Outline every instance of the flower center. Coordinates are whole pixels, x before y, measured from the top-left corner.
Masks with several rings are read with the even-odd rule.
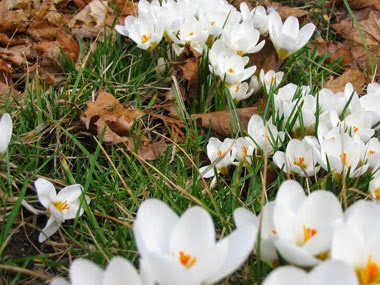
[[[370,154],[368,155],[371,155],[375,154],[375,151],[371,149],[371,151],[370,149],[368,153]]]
[[[229,73],[234,74],[234,69],[230,67],[228,70]]]
[[[358,132],[359,128],[355,126],[353,128],[354,133]]]
[[[218,156],[222,156],[223,154],[222,150],[218,150],[217,153]]]
[[[194,32],[189,32],[188,34],[189,36],[193,36],[194,34]]]
[[[303,225],[304,240],[304,244],[305,243],[317,233],[317,230],[313,228],[305,227],[307,226]]]
[[[235,89],[235,93],[239,92],[240,88],[240,86],[238,84]]]
[[[380,200],[380,187],[379,187],[375,189],[375,198],[378,200]]]
[[[148,37],[146,34],[143,34],[142,37],[142,43],[144,44],[149,41],[152,37],[152,36],[151,32]]]
[[[345,167],[347,164],[347,155],[344,151],[344,153],[340,155],[341,160]]]
[[[295,159],[293,163],[297,166],[301,167],[302,168],[306,168],[306,164],[303,162],[305,161],[304,157],[300,157],[297,159]]]
[[[243,154],[243,155],[247,155],[248,154],[248,150],[246,146],[243,146],[241,149],[241,150]]]
[[[197,257],[193,256],[189,255],[191,254],[186,254],[185,252],[181,251],[179,253],[179,260],[181,264],[187,268],[190,268],[196,263]]]
[[[210,21],[210,25],[213,26],[215,25],[215,21]]]
[[[359,278],[360,282],[360,284],[364,285],[373,284],[379,284],[380,282],[380,270],[379,266],[376,262],[372,261],[371,255],[368,259],[366,267],[364,268],[357,269],[357,274]]]
[[[53,202],[53,204],[61,213],[64,210],[69,210],[69,206],[67,202],[67,200],[63,200],[65,201],[61,201]]]

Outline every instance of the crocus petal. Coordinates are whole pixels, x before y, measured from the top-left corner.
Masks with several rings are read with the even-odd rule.
[[[282,239],[277,239],[276,241],[275,239],[275,244],[281,256],[286,260],[297,266],[305,266],[307,267],[314,266],[320,262],[320,261],[308,252],[302,248],[296,245],[295,244]]]
[[[103,278],[104,274],[103,270],[94,263],[88,260],[84,259],[77,259],[73,261],[70,267],[70,279],[72,285],[84,285],[82,284],[91,285],[101,285]]]
[[[12,121],[10,116],[8,113],[4,113],[1,118],[0,121],[0,154],[5,152],[7,150],[9,143],[11,139],[13,127],[12,125]]]
[[[263,285],[287,285],[289,284],[300,285],[304,284],[304,280],[305,280],[307,276],[306,272],[300,269],[293,266],[282,266],[272,271],[263,282]]]
[[[56,190],[53,184],[49,181],[45,179],[41,178],[39,178],[34,182],[36,190],[37,190],[38,198],[40,202],[44,207],[48,209],[50,206],[51,201],[55,199],[56,195]]]
[[[136,218],[133,225],[133,230],[137,247],[141,255],[144,256],[149,251],[169,252],[169,241],[172,230],[179,219],[172,209],[163,202],[155,199],[150,199],[143,202],[139,207]]]
[[[205,166],[204,166],[199,169],[199,171],[201,174],[203,178],[210,178],[215,176],[215,171],[214,167],[212,167],[209,165]],[[206,170],[208,171],[206,172],[205,172]],[[206,169],[210,169],[208,170]]]
[[[104,278],[103,285],[123,285],[127,284],[140,285],[142,284],[141,279],[137,271],[131,263],[130,261],[125,259],[121,257],[113,257],[108,264],[104,274]]]
[[[61,277],[56,277],[50,281],[49,284],[52,285],[70,285],[70,282],[69,282],[65,279]]]
[[[217,243],[216,247],[222,246],[223,247],[226,242],[228,246],[228,250],[227,255],[224,261],[222,266],[217,273],[211,278],[206,281],[206,283],[213,284],[219,281],[235,271],[243,264],[253,250],[256,239],[257,233],[256,225],[248,224],[237,229],[225,238]]]
[[[157,252],[153,252],[149,254],[148,259],[150,263],[153,276],[154,276],[158,284],[173,285],[179,285],[177,284],[186,285],[199,285],[199,284],[190,270],[183,266],[172,257],[168,255],[164,255]]]
[[[234,210],[233,215],[236,227],[239,228],[243,226],[248,223],[255,225],[257,227],[258,220],[257,219],[256,215],[253,214],[253,212],[247,209],[241,207]]]
[[[336,260],[328,260],[328,261],[321,263],[310,272],[305,283],[309,285],[321,285],[319,284],[328,285],[334,285],[338,284],[351,285],[359,285],[359,283],[356,275],[352,268],[347,264],[343,262]]]
[[[60,190],[58,194],[56,199],[59,201],[64,201],[65,199],[68,203],[69,204],[74,201],[78,200],[82,193],[83,189],[82,185],[78,184],[74,184],[76,185],[71,185],[64,188]]]
[[[348,225],[341,225],[334,231],[331,248],[331,258],[344,261],[351,265],[353,267],[359,267],[365,264],[368,253],[367,253],[363,238],[358,231],[354,230]]]
[[[174,228],[171,235],[170,242],[170,252],[177,252],[181,251],[193,255],[198,256],[204,252],[215,244],[215,228],[210,214],[203,208],[196,206],[186,210]]]
[[[40,243],[44,242],[44,241],[55,233],[59,229],[60,225],[60,224],[55,218],[51,217],[50,217],[47,222],[46,226],[45,227],[39,235],[39,239],[38,239]]]

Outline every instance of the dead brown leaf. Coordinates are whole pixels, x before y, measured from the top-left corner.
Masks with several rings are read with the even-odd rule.
[[[260,37],[260,41],[264,39],[265,39],[265,44],[263,48],[258,52],[249,56],[250,61],[249,62],[250,66],[254,65],[258,67],[258,69],[263,69],[267,71],[271,70],[278,71],[281,65],[281,63],[277,55],[277,53],[272,43],[269,39],[270,38],[266,38]]]
[[[192,97],[196,97],[198,92],[198,64],[201,54],[192,48],[187,44],[184,49],[180,55],[177,60],[177,64],[173,65],[172,74],[176,75],[180,83],[184,88],[186,95]]]
[[[68,26],[71,28],[83,27],[83,26],[87,27],[91,27],[102,28],[104,24],[106,18],[108,6],[108,1],[93,0],[88,4],[78,13],[69,21]]]
[[[367,8],[360,11],[355,12],[360,28],[362,32],[367,45],[369,46],[378,47],[380,40],[380,32],[379,34],[380,26],[380,12],[376,11],[372,9]],[[346,39],[357,43],[362,45],[362,41],[358,31],[354,24],[352,19],[346,19],[348,20],[343,20],[331,26],[336,30],[336,32],[341,35]]]
[[[348,69],[347,71],[337,78],[331,80],[326,83],[325,87],[330,89],[334,92],[338,92],[343,91],[345,86],[347,82],[351,82],[358,93],[361,93],[363,86],[365,83],[365,78],[363,72],[360,71],[356,69]]]
[[[316,48],[319,55],[326,54],[330,55],[326,62],[330,63],[338,59],[339,58],[341,58],[343,67],[344,66],[351,66],[353,61],[352,53],[351,52],[349,48],[347,47],[342,43],[337,41],[333,41],[325,40],[320,37],[317,37],[311,44]]]
[[[201,126],[205,128],[211,128],[212,131],[217,134],[224,137],[229,137],[231,134],[231,123],[232,123],[230,111],[226,110],[227,111],[222,111],[203,114],[192,114],[191,118],[198,120],[200,120]],[[248,122],[252,115],[257,114],[257,107],[249,107],[245,108],[238,108],[236,109],[240,124],[243,129],[247,129]]]
[[[130,134],[131,128],[135,120],[143,116],[145,113],[139,110],[129,110],[123,107],[115,97],[111,94],[103,91],[99,91],[98,98],[93,102],[86,103],[87,107],[86,111],[82,112],[81,119],[85,124],[88,129],[95,129],[97,136],[100,137],[105,128],[104,141],[115,143],[126,142]]]
[[[137,149],[137,153],[140,159],[152,161],[156,159],[158,155],[164,153],[167,149],[167,145],[165,139],[161,139],[160,141],[153,143],[150,142],[145,144],[144,143],[140,143]],[[133,138],[129,137],[126,144],[127,144],[128,151],[129,150],[134,152],[135,150],[135,146],[134,148],[135,143]]]

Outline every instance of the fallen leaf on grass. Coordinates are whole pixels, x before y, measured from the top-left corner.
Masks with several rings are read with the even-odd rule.
[[[106,18],[108,5],[108,1],[93,0],[88,4],[77,14],[69,21],[68,25],[70,28],[79,27],[91,27],[102,28]]]
[[[201,126],[205,128],[211,128],[212,131],[217,134],[224,137],[230,137],[231,133],[231,123],[232,125],[231,115],[230,111],[221,111],[203,114],[192,114],[191,118],[198,120],[200,120]],[[248,122],[252,115],[257,114],[257,107],[248,107],[246,108],[240,108],[236,109],[237,114],[240,122],[241,127],[246,131],[248,124]]]
[[[269,38],[262,38],[261,36],[260,40],[265,39],[265,44],[263,48],[258,52],[254,54],[249,55],[249,62],[250,66],[255,65],[259,69],[257,70],[262,69],[265,71],[273,70],[277,72],[279,69],[281,65],[281,63],[277,55],[277,53],[272,43],[269,39]]]
[[[177,76],[178,80],[185,89],[186,95],[192,97],[196,97],[198,92],[198,64],[201,54],[192,48],[187,44],[184,49],[180,55],[177,60],[177,64],[173,65],[172,74]]]
[[[106,142],[118,143],[123,142],[127,142],[130,135],[132,126],[135,120],[142,117],[145,113],[139,110],[129,110],[122,106],[116,98],[112,94],[102,91],[100,91],[97,99],[93,102],[86,103],[87,107],[86,111],[82,112],[81,119],[85,124],[88,129],[95,129],[97,136],[100,137],[105,129],[105,132],[103,140]]]
[[[380,32],[379,34],[380,26],[380,12],[374,10],[369,8],[359,11],[355,11],[356,18],[358,19],[358,23],[360,28],[362,32],[367,45],[370,46],[377,47],[380,42]],[[346,39],[357,43],[362,45],[362,41],[359,33],[352,19],[343,20],[338,23],[331,25],[337,33],[341,35]]]
[[[329,81],[325,84],[325,87],[330,89],[334,92],[339,92],[343,91],[345,86],[347,82],[351,82],[358,93],[362,93],[362,88],[365,83],[364,73],[356,69],[348,69],[347,71],[337,78],[334,79]]]

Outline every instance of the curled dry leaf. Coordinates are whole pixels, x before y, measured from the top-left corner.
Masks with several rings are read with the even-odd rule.
[[[192,48],[187,44],[184,49],[180,55],[177,60],[177,64],[173,65],[172,74],[177,76],[179,82],[183,86],[187,96],[193,97],[197,96],[198,90],[198,64],[201,54]]]
[[[69,21],[68,25],[70,28],[79,27],[91,27],[102,28],[106,18],[108,5],[108,1],[93,0],[88,4],[77,14]]]
[[[97,99],[93,102],[86,102],[87,108],[82,114],[81,119],[85,124],[88,129],[95,129],[97,136],[100,137],[105,129],[105,134],[103,140],[106,142],[118,143],[123,142],[127,142],[130,135],[132,126],[135,120],[142,117],[145,113],[139,110],[129,110],[122,106],[116,98],[112,94],[102,91],[100,91]]]
[[[212,131],[217,134],[224,137],[229,137],[231,134],[231,126],[232,122],[231,115],[230,111],[226,110],[227,111],[221,111],[203,114],[192,114],[191,117],[192,118],[200,121],[201,126],[207,128],[211,128]],[[247,129],[248,122],[252,115],[257,114],[257,107],[248,107],[246,108],[237,108],[236,110],[242,129]]]
[[[380,32],[379,34],[380,26],[380,12],[368,8],[363,10],[355,12],[356,18],[358,19],[358,23],[361,30],[365,39],[367,45],[377,47],[380,42]],[[362,45],[362,41],[359,32],[354,24],[352,19],[347,19],[333,25],[332,26],[338,34],[342,35],[346,39]]]
[[[348,69],[347,71],[337,78],[331,80],[326,83],[325,87],[330,89],[334,92],[339,92],[343,91],[345,86],[347,82],[351,82],[358,93],[362,93],[362,89],[365,82],[364,73],[356,69]]]

